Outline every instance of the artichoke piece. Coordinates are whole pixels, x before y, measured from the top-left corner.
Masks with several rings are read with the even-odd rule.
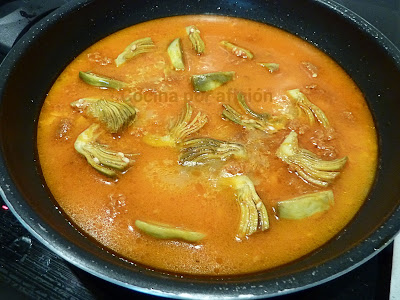
[[[196,26],[192,25],[187,27],[186,26],[186,31],[194,49],[198,54],[202,54],[204,52],[205,48],[205,44],[200,35],[200,31]]]
[[[205,234],[197,232],[182,229],[170,226],[171,225],[158,225],[145,222],[140,220],[136,220],[135,225],[146,234],[159,239],[178,239],[183,240],[189,242],[197,242],[204,238]]]
[[[107,145],[99,144],[96,140],[102,132],[97,130],[101,126],[97,124],[93,124],[80,134],[76,140],[74,146],[77,152],[84,156],[87,160],[90,165],[98,171],[106,176],[113,177],[117,176],[116,170],[123,171],[127,169],[133,162],[130,158],[133,154],[126,154],[119,152],[109,150]]]
[[[123,52],[120,54],[118,56],[115,60],[116,66],[118,67],[124,63],[128,60],[138,55],[143,53],[150,52],[155,46],[151,38],[150,37],[146,37],[146,38],[139,39],[133,42],[125,48]]]
[[[202,128],[207,122],[207,116],[199,112],[191,121],[193,110],[190,104],[186,102],[186,110],[181,114],[179,118],[175,124],[171,129],[167,135],[163,136],[148,134],[143,137],[143,141],[148,144],[155,147],[173,147],[183,141],[186,137]]]
[[[240,144],[228,142],[210,138],[195,138],[183,142],[183,147],[180,154],[179,159],[179,163],[185,166],[201,165],[209,163],[216,160],[225,161],[232,156],[238,158],[246,158],[247,154],[245,148]]]
[[[312,78],[314,78],[318,77],[318,68],[316,66],[309,62],[301,62],[302,66]]]
[[[233,54],[239,57],[246,59],[252,59],[254,56],[249,50],[242,48],[227,41],[221,41],[220,44],[229,51]]]
[[[183,54],[180,42],[180,38],[177,38],[173,41],[172,41],[167,50],[169,56],[172,64],[175,70],[184,70],[185,68],[183,60]]]
[[[279,64],[275,63],[259,63],[259,65],[267,69],[268,69],[269,72],[272,73],[279,70]]]
[[[227,72],[219,72],[196,75],[191,75],[191,81],[195,92],[196,91],[203,92],[213,90],[230,81],[234,79],[235,73],[236,72],[231,71]]]
[[[295,101],[296,105],[302,109],[306,114],[309,120],[310,124],[314,124],[315,120],[314,118],[316,118],[323,126],[323,127],[327,128],[331,125],[330,124],[327,118],[322,110],[317,106],[308,100],[308,98],[298,89],[291,89],[293,90],[288,90],[287,93],[290,98]]]
[[[224,109],[222,113],[223,116],[231,121],[244,127],[250,129],[256,129],[261,130],[267,133],[274,133],[281,129],[285,128],[287,120],[285,117],[272,116],[266,113],[257,113],[250,109],[246,102],[244,96],[240,93],[238,93],[237,98],[240,105],[247,114],[254,118],[248,118],[244,115],[238,112],[228,104],[223,104]]]
[[[231,186],[235,191],[236,200],[240,208],[240,222],[237,237],[242,238],[248,236],[259,230],[263,231],[269,229],[269,222],[267,210],[264,204],[256,192],[253,182],[245,175],[236,175],[238,176],[225,177],[221,178],[222,184]]]
[[[136,109],[127,103],[122,103],[99,99],[93,98],[83,98],[78,100],[71,103],[71,106],[82,111],[86,110],[87,115],[91,116],[98,119],[101,122],[106,125],[108,131],[112,133],[116,133],[133,123],[135,119],[136,113]]]
[[[86,83],[90,85],[99,87],[112,88],[118,90],[119,90],[123,88],[128,85],[124,82],[113,79],[95,74],[90,72],[84,72],[80,71],[79,74],[80,79],[81,79]]]
[[[321,212],[325,211],[331,208],[334,203],[334,196],[333,191],[329,190],[310,194],[308,194],[285,201],[281,201],[277,203],[277,212],[279,218],[288,219],[301,219],[306,218],[315,214]]]
[[[277,150],[276,155],[283,161],[291,166],[302,179],[313,184],[324,187],[328,186],[340,173],[339,171],[344,167],[348,159],[347,156],[338,159],[327,161],[323,160],[313,153],[305,149],[299,148],[297,133],[292,130]]]

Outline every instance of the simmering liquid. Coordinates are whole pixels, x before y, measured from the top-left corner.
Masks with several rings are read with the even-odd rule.
[[[313,46],[288,33],[270,26],[247,20],[221,16],[199,15],[173,17],[145,22],[112,34],[85,50],[62,72],[45,99],[38,125],[37,143],[41,167],[47,184],[60,207],[80,229],[103,245],[129,260],[158,269],[181,273],[216,275],[249,273],[279,266],[297,259],[320,247],[338,233],[353,217],[365,200],[374,178],[377,158],[377,138],[372,118],[362,94],[350,77],[331,59]],[[121,132],[112,134],[106,131],[98,137],[97,141],[123,153],[133,153],[135,162],[127,170],[112,178],[99,173],[73,148],[77,137],[97,120],[71,107],[71,102],[87,97],[130,103],[137,111],[135,122]],[[187,138],[206,137],[242,144],[247,152],[246,160],[232,157],[224,161],[215,161],[199,166],[185,166],[178,163],[181,147],[155,147],[144,142],[144,136],[151,134],[166,135],[189,102],[195,116],[199,111],[207,116],[208,123]],[[347,156],[348,160],[337,178],[327,187],[317,186],[301,178],[297,172],[276,156],[276,151],[290,131],[298,133],[299,145],[327,161]],[[237,234],[241,215],[234,188],[219,183],[221,174],[243,174],[249,177],[268,212],[269,228],[241,238]],[[236,97],[240,91],[255,112],[290,116],[284,128],[272,133],[246,128],[222,117],[223,104],[228,104],[240,112]],[[335,204],[327,210],[299,220],[279,219],[276,208],[278,202],[307,194],[332,189]],[[159,239],[146,234],[135,226],[135,220],[164,224],[203,233],[205,237],[196,243],[177,239]],[[331,126],[325,129],[318,121],[312,123],[287,95],[287,90],[300,89],[309,100],[324,112]],[[195,92],[190,79],[193,74],[234,71],[234,79],[211,91]],[[149,36],[156,46],[151,51],[138,55],[116,68],[114,60],[131,42]],[[78,77],[80,71],[89,71],[130,84],[120,90],[91,86]],[[185,70],[174,70],[167,52],[168,45],[179,36],[181,40]],[[196,25],[205,44],[205,52],[199,55],[194,50],[185,30],[189,25]],[[252,52],[253,59],[240,57],[221,45],[220,41],[228,41]],[[267,62],[279,63],[279,70],[272,72],[258,64]]]

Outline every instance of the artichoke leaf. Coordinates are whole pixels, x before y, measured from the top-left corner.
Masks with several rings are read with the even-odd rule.
[[[209,73],[205,74],[193,75],[191,76],[191,80],[194,90],[194,91],[203,92],[209,91],[213,90],[234,79],[235,73],[236,72],[230,71],[226,72],[221,72]]]
[[[143,141],[147,144],[156,147],[174,147],[185,139],[190,135],[196,132],[202,128],[206,124],[208,120],[206,115],[200,112],[192,119],[193,110],[192,106],[188,103],[186,103],[185,109],[177,120],[174,126],[170,129],[168,134],[163,136],[159,135],[152,134],[148,134],[143,137]]]
[[[172,41],[168,47],[167,51],[172,64],[175,70],[183,70],[186,68],[185,67],[183,59],[183,53],[180,42],[180,38],[176,38],[176,39]]]
[[[334,204],[334,195],[331,189],[327,191],[323,191],[304,195],[288,200],[282,201],[277,202],[277,213],[279,218],[286,219],[291,219],[296,220],[306,218],[311,216],[317,213],[325,211],[330,209]]]
[[[239,57],[246,59],[252,59],[254,56],[250,51],[244,48],[238,46],[234,44],[227,41],[221,41],[220,43],[223,47],[236,56]]]
[[[257,193],[253,183],[249,177],[245,175],[238,175],[234,176],[220,177],[220,184],[231,187],[235,190],[236,202],[238,203],[240,211],[240,221],[237,236],[241,239],[258,231],[266,231],[269,227],[269,221],[267,209]]]
[[[228,104],[223,104],[224,109],[222,113],[223,117],[237,124],[242,126],[247,129],[257,129],[263,131],[267,133],[274,133],[280,130],[285,128],[288,119],[284,116],[272,116],[267,113],[258,113],[251,109],[246,102],[244,96],[240,93],[238,93],[237,98],[240,105],[245,112],[245,114],[241,114]],[[250,115],[252,118],[247,117],[246,114]]]
[[[280,65],[277,63],[259,63],[259,65],[265,68],[271,73],[273,73],[279,70]]]
[[[72,107],[81,111],[85,111],[87,115],[95,118],[105,125],[110,133],[116,133],[120,131],[124,128],[132,124],[135,119],[136,115],[136,109],[128,103],[122,102],[116,102],[102,99],[94,98],[82,98],[78,100],[71,103]]]
[[[328,186],[341,173],[339,172],[344,166],[349,158],[344,157],[332,160],[323,160],[310,151],[299,147],[297,132],[291,131],[276,151],[276,155],[283,161],[291,166],[302,179],[308,182],[324,187]]]
[[[200,35],[200,31],[196,26],[192,25],[186,27],[186,31],[190,40],[192,44],[193,49],[199,54],[202,54],[205,50],[205,44]]]
[[[221,161],[225,161],[231,157],[240,158],[246,158],[247,154],[245,149],[243,145],[237,143],[233,143],[210,138],[196,138],[187,140],[182,143],[182,147],[180,151],[179,163],[184,166],[189,166],[202,165],[210,163],[217,160]]]
[[[155,46],[151,38],[149,37],[148,37],[136,40],[127,46],[122,53],[121,52],[115,60],[116,66],[118,67],[123,64],[128,60],[140,54],[144,53],[149,52],[155,48]]]
[[[146,222],[140,220],[136,220],[135,223],[136,227],[137,227],[146,234],[158,239],[177,239],[186,241],[194,243],[199,241],[203,239],[206,235],[202,233],[183,229],[164,224],[160,225]]]
[[[79,74],[79,78],[86,83],[93,86],[107,88],[112,88],[118,90],[122,89],[127,86],[127,83],[110,78],[103,76],[90,72],[86,72],[80,71]]]
[[[310,124],[314,124],[315,120],[316,119],[322,126],[326,128],[330,127],[330,124],[328,119],[325,114],[318,106],[309,101],[308,98],[298,89],[287,90],[288,97],[294,100],[296,104],[299,108],[303,110],[309,120]]]
[[[108,145],[100,144],[95,140],[103,133],[99,130],[100,124],[93,124],[79,135],[74,144],[76,151],[85,157],[88,163],[99,172],[110,177],[117,177],[117,171],[124,171],[134,162],[131,158],[134,154],[127,154],[120,152],[110,150]]]

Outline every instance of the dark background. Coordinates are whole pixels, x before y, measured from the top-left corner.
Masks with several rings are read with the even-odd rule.
[[[0,198],[0,299],[8,300],[31,299],[81,299],[85,300],[100,299],[156,299],[156,297],[143,295],[112,284],[97,278],[73,266],[51,252],[30,235],[26,229],[22,227]],[[393,248],[392,244],[366,263],[352,271],[336,279],[322,285],[294,294],[276,297],[280,300],[309,299],[372,299],[389,299],[391,267]],[[400,48],[400,0],[336,0],[341,4],[363,17],[381,31]],[[0,62],[4,57],[15,38],[15,33],[26,27],[28,23],[37,17],[35,7],[39,1],[0,1]],[[67,0],[44,1],[45,5],[52,9],[69,1]],[[22,6],[28,9],[22,11],[17,8]]]

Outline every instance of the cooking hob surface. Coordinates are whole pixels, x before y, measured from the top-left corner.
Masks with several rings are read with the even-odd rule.
[[[23,299],[80,299],[85,300],[114,298],[119,299],[160,299],[134,292],[99,279],[81,270],[65,261],[50,251],[40,243],[21,225],[8,209],[4,202],[0,199],[0,299],[18,300]],[[389,299],[390,280],[392,263],[393,245],[391,244],[372,259],[354,270],[334,280],[319,286],[293,294],[277,297],[282,300],[307,299],[325,299],[329,300],[338,299]],[[400,48],[400,0],[339,0],[338,2],[362,16],[379,29]],[[0,1],[0,25],[3,18],[3,6],[12,2],[30,2],[28,1]],[[69,0],[62,0],[58,3],[67,2]],[[0,53],[0,62],[4,57]]]

